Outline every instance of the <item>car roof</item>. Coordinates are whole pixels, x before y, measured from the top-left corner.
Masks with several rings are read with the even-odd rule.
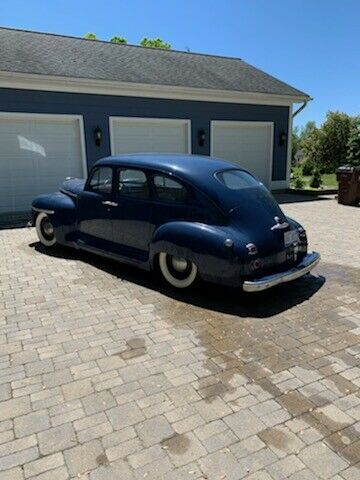
[[[131,166],[166,171],[188,179],[194,179],[199,175],[213,173],[217,171],[234,167],[239,168],[240,167],[224,160],[212,157],[199,155],[181,154],[147,153],[139,154],[127,154],[115,156],[109,156],[98,161],[96,165],[103,164],[109,164],[118,165],[125,164]]]
[[[234,193],[224,186],[214,175],[216,172],[235,168],[241,170],[246,171],[239,165],[217,158],[208,156],[184,154],[143,153],[139,154],[127,154],[115,156],[110,156],[97,161],[94,166],[122,166],[146,169],[152,169],[173,175],[203,192],[225,210],[234,207]]]

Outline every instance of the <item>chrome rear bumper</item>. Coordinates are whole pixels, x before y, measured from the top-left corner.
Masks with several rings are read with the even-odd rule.
[[[286,271],[267,276],[251,281],[245,281],[243,284],[243,290],[247,292],[256,292],[264,290],[270,288],[279,284],[291,281],[301,277],[312,270],[320,261],[320,254],[316,252],[313,252],[306,255],[302,261],[297,266],[290,269]]]

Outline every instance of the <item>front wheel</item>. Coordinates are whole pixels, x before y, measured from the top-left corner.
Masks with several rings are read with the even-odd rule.
[[[160,270],[163,276],[168,283],[177,288],[185,288],[189,287],[194,284],[197,277],[197,269],[196,265],[192,262],[183,258],[175,256],[162,252],[159,256],[159,264]]]
[[[37,216],[35,222],[36,231],[40,241],[43,245],[47,247],[51,247],[56,244],[56,240],[54,228],[52,224],[48,215],[44,212],[40,212]]]

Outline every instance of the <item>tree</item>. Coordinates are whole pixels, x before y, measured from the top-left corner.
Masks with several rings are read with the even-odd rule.
[[[154,39],[150,39],[145,37],[141,40],[140,44],[141,46],[148,47],[163,49],[170,49],[171,47],[172,46],[168,43],[159,38]]]
[[[292,164],[296,164],[299,160],[302,163],[305,155],[305,161],[307,152],[305,147],[304,149],[304,145],[309,136],[316,130],[316,125],[314,121],[309,121],[302,127],[297,126],[293,128],[292,139]]]
[[[96,34],[89,32],[90,33],[86,33],[84,36],[85,39],[92,40],[96,40],[97,38]]]
[[[301,149],[300,128],[297,126],[293,128],[292,137],[292,150],[291,161],[294,166],[297,162],[296,154],[301,150]]]
[[[302,132],[304,136],[302,144],[304,151],[306,161],[312,163],[322,173],[333,173],[339,165],[344,164],[347,156],[347,149],[352,122],[352,118],[347,114],[339,112],[328,112],[325,121],[318,129],[313,122],[307,124]]]
[[[315,121],[309,121],[300,129],[299,136],[301,141],[303,141],[312,131],[316,129],[316,125]]]
[[[347,154],[346,163],[351,165],[360,167],[360,116],[354,118],[351,125],[347,147]]]
[[[123,37],[115,36],[111,38],[110,42],[113,43],[123,44],[127,44],[127,39],[126,39]]]
[[[351,117],[345,113],[337,112],[328,112],[325,121],[321,127],[318,164],[324,173],[333,173],[339,165],[346,163],[347,149],[352,121]]]
[[[314,165],[320,163],[320,140],[321,134],[320,130],[316,127],[314,121],[313,124],[307,131],[306,135],[302,140],[301,145],[302,143],[302,148],[304,152],[305,162],[303,163],[308,163]]]

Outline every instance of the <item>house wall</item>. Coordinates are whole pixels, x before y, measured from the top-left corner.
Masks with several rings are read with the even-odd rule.
[[[71,114],[82,115],[84,120],[85,140],[88,169],[100,158],[110,155],[109,116],[172,118],[191,119],[192,154],[210,155],[210,120],[262,121],[274,121],[274,144],[272,181],[286,181],[287,167],[287,143],[280,145],[279,140],[280,134],[288,131],[289,107],[285,106],[277,106],[177,100],[73,93],[68,93],[9,89],[1,88],[0,93],[0,109],[4,112],[42,113],[55,114]],[[96,147],[93,136],[93,132],[96,127],[101,127],[103,134],[103,143]],[[206,133],[206,138],[204,146],[200,147],[197,140],[197,133],[199,129],[204,129]]]

